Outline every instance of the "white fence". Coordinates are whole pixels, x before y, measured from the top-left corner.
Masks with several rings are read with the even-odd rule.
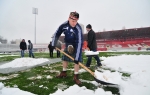
[[[0,44],[0,52],[11,52],[16,51],[14,52],[20,51],[20,49],[19,45],[13,44]]]
[[[17,44],[0,44],[0,52],[3,52],[1,53],[6,52],[20,52],[20,46]],[[34,53],[35,51],[38,52],[47,52],[48,50],[47,45],[46,45],[40,44],[42,45],[33,45],[33,47]]]
[[[141,49],[138,48],[140,47],[127,47],[125,48],[119,47],[117,48],[108,48],[107,51],[128,51],[126,52],[135,51],[146,51],[146,48],[145,47],[141,47]]]

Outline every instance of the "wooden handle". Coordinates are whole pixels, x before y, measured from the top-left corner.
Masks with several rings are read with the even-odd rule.
[[[79,61],[79,65],[87,71],[92,75],[95,77],[95,76],[94,72],[93,72],[81,63]],[[74,60],[74,58],[73,58],[69,55],[63,51],[56,47],[57,51],[58,50],[65,55],[71,59]]]

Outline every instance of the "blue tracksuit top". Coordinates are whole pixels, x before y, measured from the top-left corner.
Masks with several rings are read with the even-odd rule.
[[[81,26],[77,23],[75,27],[71,27],[69,24],[69,21],[67,21],[65,22],[59,26],[59,27],[56,31],[53,38],[52,42],[52,46],[56,46],[56,44],[61,34],[64,33],[65,37],[64,40],[66,44],[66,46],[70,45],[70,44],[74,46],[75,50],[75,57],[74,59],[78,61],[79,61],[82,55],[82,51],[83,37],[82,30]]]

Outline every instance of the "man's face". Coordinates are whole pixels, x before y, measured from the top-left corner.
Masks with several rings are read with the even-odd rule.
[[[88,33],[91,29],[87,28],[86,29]]]
[[[70,15],[68,19],[69,20],[69,24],[73,27],[75,27],[76,23],[77,25],[78,18],[74,18],[76,17]]]

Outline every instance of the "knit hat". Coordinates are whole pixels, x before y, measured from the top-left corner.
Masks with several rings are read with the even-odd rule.
[[[86,27],[87,28],[92,29],[92,27],[89,23]]]

